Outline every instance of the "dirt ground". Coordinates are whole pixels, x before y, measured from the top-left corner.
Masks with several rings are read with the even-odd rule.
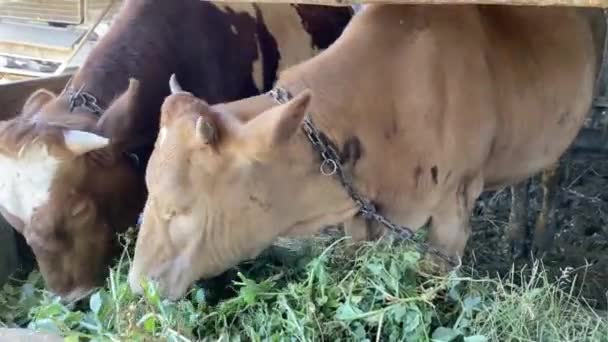
[[[608,307],[608,158],[597,157],[590,160],[563,160],[564,172],[557,201],[556,222],[557,231],[552,247],[541,261],[554,280],[570,271],[570,280],[575,279],[577,288],[589,303],[599,309],[604,310]],[[509,217],[511,202],[511,193],[509,187],[499,191],[484,193],[478,201],[472,223],[473,234],[469,243],[464,263],[475,266],[476,270],[493,275],[506,275],[511,269],[513,260],[505,230]],[[533,228],[541,204],[542,198],[538,176],[533,179],[529,190],[528,225]],[[531,257],[516,260],[516,265],[532,264]]]

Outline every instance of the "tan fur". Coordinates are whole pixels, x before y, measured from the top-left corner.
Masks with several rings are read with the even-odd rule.
[[[162,107],[162,119],[166,134],[162,146],[157,145],[148,165],[147,184],[150,192],[129,278],[133,290],[140,291],[141,276],[156,278],[165,294],[174,299],[184,294],[190,284],[200,277],[211,277],[260,252],[280,236],[310,234],[325,226],[351,220],[350,233],[362,237],[371,235],[355,216],[357,208],[337,180],[319,173],[319,158],[298,126],[306,113],[311,112],[318,127],[340,148],[353,136],[361,141],[361,157],[352,171],[357,189],[377,203],[382,213],[398,223],[417,229],[430,220],[430,243],[452,256],[462,256],[469,234],[469,216],[476,199],[483,190],[513,184],[554,163],[575,137],[591,104],[596,58],[590,27],[576,9],[493,6],[409,6],[371,5],[354,17],[340,39],[317,57],[285,71],[278,83],[299,96],[286,105],[277,106],[267,95],[211,107],[203,101],[187,95],[169,96]],[[209,147],[197,138],[194,127],[200,115],[219,131],[217,142]]]
[[[103,113],[93,114],[81,106],[70,109],[67,92],[58,95],[42,89],[31,95],[18,117],[0,123],[0,189],[6,190],[0,198],[0,212],[25,236],[35,255],[48,289],[70,300],[97,285],[102,285],[112,257],[120,250],[116,234],[134,225],[144,205],[146,194],[143,171],[158,129],[160,105],[169,91],[167,83],[172,72],[183,83],[185,90],[199,96],[209,96],[209,101],[220,102],[258,94],[271,86],[281,69],[315,55],[318,51],[310,42],[316,40],[318,48],[324,48],[339,35],[351,16],[349,9],[302,6],[299,11],[286,4],[257,6],[260,15],[248,4],[231,4],[220,10],[212,3],[200,1],[131,0],[124,3],[109,32],[96,45],[69,84],[93,96]],[[100,148],[89,152],[93,144]],[[201,136],[211,136],[208,130]]]

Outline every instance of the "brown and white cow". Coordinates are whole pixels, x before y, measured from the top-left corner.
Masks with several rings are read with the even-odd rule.
[[[114,251],[116,234],[135,224],[144,204],[146,195],[144,177],[145,165],[157,134],[160,109],[163,99],[170,93],[168,79],[175,72],[186,89],[215,103],[256,95],[272,86],[280,70],[314,56],[336,39],[352,16],[351,8],[275,4],[254,5],[248,4],[215,5],[209,2],[196,0],[129,0],[124,3],[110,31],[96,46],[64,92],[58,95],[42,89],[33,93],[26,102],[20,115],[13,119],[0,123],[0,211],[25,238],[33,250],[48,288],[68,299],[77,297],[102,281]]]
[[[319,228],[344,222],[350,235],[358,239],[376,237],[383,227],[368,227],[358,215],[358,207],[336,177],[320,173],[321,158],[301,128],[305,115],[309,112],[326,143],[341,151],[341,162],[355,188],[377,205],[381,213],[393,221],[415,229],[430,221],[430,243],[452,257],[461,257],[470,233],[468,221],[474,202],[484,189],[492,189],[520,181],[555,162],[575,137],[591,104],[597,57],[588,20],[575,9],[500,6],[398,5],[369,5],[352,19],[340,38],[323,53],[284,72],[277,84],[295,96],[289,103],[279,105],[267,94],[213,106],[198,97],[182,93],[169,96],[162,106],[161,129],[147,168],[146,180],[149,191],[129,279],[133,291],[141,291],[140,282],[145,276],[158,281],[164,294],[173,299],[182,296],[194,280],[214,276],[243,260],[255,256],[279,237],[315,233]]]

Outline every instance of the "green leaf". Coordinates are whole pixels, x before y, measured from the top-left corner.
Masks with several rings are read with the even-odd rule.
[[[195,300],[197,304],[201,305],[205,303],[206,301],[206,297],[205,290],[203,289],[198,289],[195,294]]]
[[[91,296],[89,301],[89,305],[92,312],[98,315],[101,309],[103,303],[102,300],[101,296],[99,292],[97,292]]]
[[[24,297],[29,298],[34,296],[36,291],[35,287],[31,284],[27,283],[22,286],[22,295],[23,293]]]
[[[81,312],[68,312],[64,315],[63,320],[64,324],[68,326],[77,326],[84,318],[84,314]]]
[[[63,341],[66,342],[79,342],[79,338],[78,335],[68,335],[70,336],[66,336]]]
[[[144,296],[148,302],[156,306],[160,305],[161,300],[160,295],[157,290],[157,284],[154,282],[150,281],[143,283],[144,295]]]
[[[481,301],[481,297],[477,296],[473,297],[466,297],[463,302],[463,309],[468,312],[472,311],[472,310],[480,305]]]
[[[401,265],[397,265],[397,263],[395,262],[391,262],[389,268],[389,272],[392,277],[396,280],[398,281],[402,278],[401,277],[403,270],[403,266]]]
[[[379,275],[384,271],[384,267],[382,264],[376,263],[371,263],[367,265],[368,270],[374,275]]]
[[[97,337],[93,337],[90,341],[91,342],[104,342],[108,341],[107,337],[105,340],[102,336],[95,336]]]
[[[422,317],[421,313],[417,310],[413,310],[409,309],[411,310],[407,310],[405,317],[403,329],[404,333],[410,333],[414,331],[421,325],[422,321]]]
[[[64,308],[61,304],[57,303],[53,303],[46,306],[40,308],[37,313],[37,316],[41,318],[48,318],[57,316],[64,312]]]
[[[461,296],[456,287],[453,287],[449,289],[448,293],[448,297],[451,299],[456,301],[461,298]]]
[[[150,333],[154,333],[154,332],[156,328],[156,317],[154,316],[150,316],[145,320],[143,325],[145,330]]]
[[[459,333],[453,329],[444,327],[439,327],[434,331],[432,335],[432,339],[433,341],[442,342],[449,342],[453,340],[461,334]]]
[[[321,306],[325,305],[328,301],[329,298],[325,295],[321,295],[323,296],[316,297],[316,299],[317,305]]]
[[[249,305],[251,305],[255,303],[258,293],[259,288],[258,290],[257,284],[253,281],[247,279],[246,281],[245,279],[245,286],[242,287],[239,292],[240,292],[240,297],[242,297],[245,302]]]
[[[396,261],[402,272],[409,269],[417,269],[419,261],[420,261],[421,257],[420,253],[415,251],[405,251],[405,252],[399,255],[399,259],[397,260]]]
[[[34,322],[32,322],[28,328],[34,330],[42,332],[55,333],[60,335],[61,331],[55,322],[55,321],[49,318],[43,318],[45,319],[38,320]]]
[[[464,340],[466,342],[487,342],[488,340],[488,338],[482,335],[472,335],[474,336],[465,337]]]
[[[337,309],[336,314],[336,319],[341,320],[347,320],[345,321],[352,320],[356,319],[364,312],[359,309],[360,308],[354,307],[349,303],[344,303]]]
[[[355,322],[353,325],[354,329],[351,332],[356,338],[357,341],[361,341],[365,339],[366,337],[366,333],[364,325],[358,322]]]
[[[406,314],[407,312],[407,308],[404,304],[400,304],[395,306],[394,306],[391,312],[392,312],[394,320],[397,322],[401,322]]]

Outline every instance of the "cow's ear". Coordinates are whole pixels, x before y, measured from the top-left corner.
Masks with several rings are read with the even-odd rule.
[[[135,126],[137,123],[136,118],[139,108],[137,108],[140,85],[138,79],[130,78],[128,87],[110,106],[104,113],[97,124],[97,131],[103,135],[111,139],[111,144],[119,147],[122,149],[127,149],[135,147],[131,145],[137,144],[138,138],[132,134],[138,131]]]
[[[56,94],[48,90],[44,89],[39,89],[30,95],[23,105],[22,112],[23,115],[31,115],[37,112],[46,104],[56,98]]]
[[[206,145],[211,145],[217,142],[217,127],[209,120],[202,116],[201,116],[196,120],[195,131],[196,135],[200,142]]]
[[[295,134],[300,127],[310,104],[312,97],[311,91],[307,89],[288,102],[284,104],[274,107],[262,113],[247,123],[245,127],[245,134],[250,145],[258,152],[262,152],[269,149],[286,142]]]

